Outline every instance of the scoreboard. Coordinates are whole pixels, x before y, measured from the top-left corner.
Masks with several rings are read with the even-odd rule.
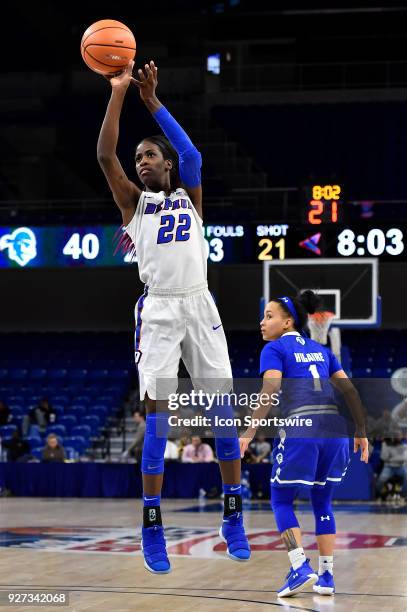
[[[282,223],[277,220],[265,219],[262,223],[220,224],[204,224],[203,229],[209,265],[257,263],[273,259],[282,260],[294,258],[317,259],[321,257],[377,257],[384,260],[407,259],[405,224],[374,224],[356,223],[348,224],[344,222],[342,190],[340,185],[315,185],[310,188],[310,193],[298,215],[298,223]],[[48,226],[0,227],[0,268],[22,268],[95,267],[130,266],[137,263],[137,258],[115,252],[118,227],[110,225],[81,226]]]

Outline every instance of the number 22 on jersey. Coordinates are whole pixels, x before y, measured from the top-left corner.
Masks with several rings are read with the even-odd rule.
[[[176,225],[176,216],[169,214],[161,216],[161,222],[157,238],[157,244],[163,244],[171,242],[174,240],[177,242],[185,241],[189,240],[190,236],[191,218],[189,214],[180,214],[178,218],[178,222]]]

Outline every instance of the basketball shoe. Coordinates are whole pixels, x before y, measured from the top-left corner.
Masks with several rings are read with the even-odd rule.
[[[322,595],[333,595],[335,591],[335,586],[333,576],[327,569],[323,574],[318,576],[318,581],[313,586],[313,590],[318,593]]]
[[[142,527],[142,538],[141,547],[144,557],[144,567],[149,571],[156,574],[163,574],[171,572],[171,566],[167,554],[163,527],[159,525],[155,525],[147,528]]]
[[[219,536],[227,545],[227,554],[231,559],[242,562],[249,561],[251,554],[250,547],[245,532],[243,522],[243,516],[241,512],[237,512],[224,518],[219,531]]]
[[[292,566],[286,577],[286,583],[279,589],[278,594],[279,597],[286,597],[294,595],[299,592],[316,583],[318,579],[318,576],[309,564],[310,559],[307,559],[296,571]]]

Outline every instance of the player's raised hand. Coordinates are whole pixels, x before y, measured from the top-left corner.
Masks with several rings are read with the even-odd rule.
[[[110,83],[113,89],[121,89],[126,91],[131,82],[136,80],[132,77],[132,72],[134,65],[134,61],[130,60],[126,68],[120,73],[116,75],[112,76],[104,76]]]
[[[356,453],[360,447],[361,453],[361,455],[360,460],[363,462],[368,463],[369,455],[369,450],[368,439],[364,437],[365,438],[354,438],[354,453]]]
[[[150,99],[155,96],[155,92],[158,82],[157,76],[158,70],[153,60],[149,64],[145,64],[144,69],[138,69],[138,80],[133,78],[133,82],[138,86],[140,92],[140,96],[143,101]]]

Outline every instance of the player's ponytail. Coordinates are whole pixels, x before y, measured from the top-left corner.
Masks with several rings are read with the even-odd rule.
[[[295,299],[303,306],[308,314],[313,314],[320,308],[321,304],[321,300],[319,296],[315,292],[311,290],[306,290],[301,293],[297,295]]]
[[[308,315],[314,313],[321,307],[322,303],[321,298],[314,291],[310,290],[306,290],[297,295],[293,300],[296,310],[298,314],[299,324],[295,326],[297,331],[301,331],[307,327],[308,323]]]

